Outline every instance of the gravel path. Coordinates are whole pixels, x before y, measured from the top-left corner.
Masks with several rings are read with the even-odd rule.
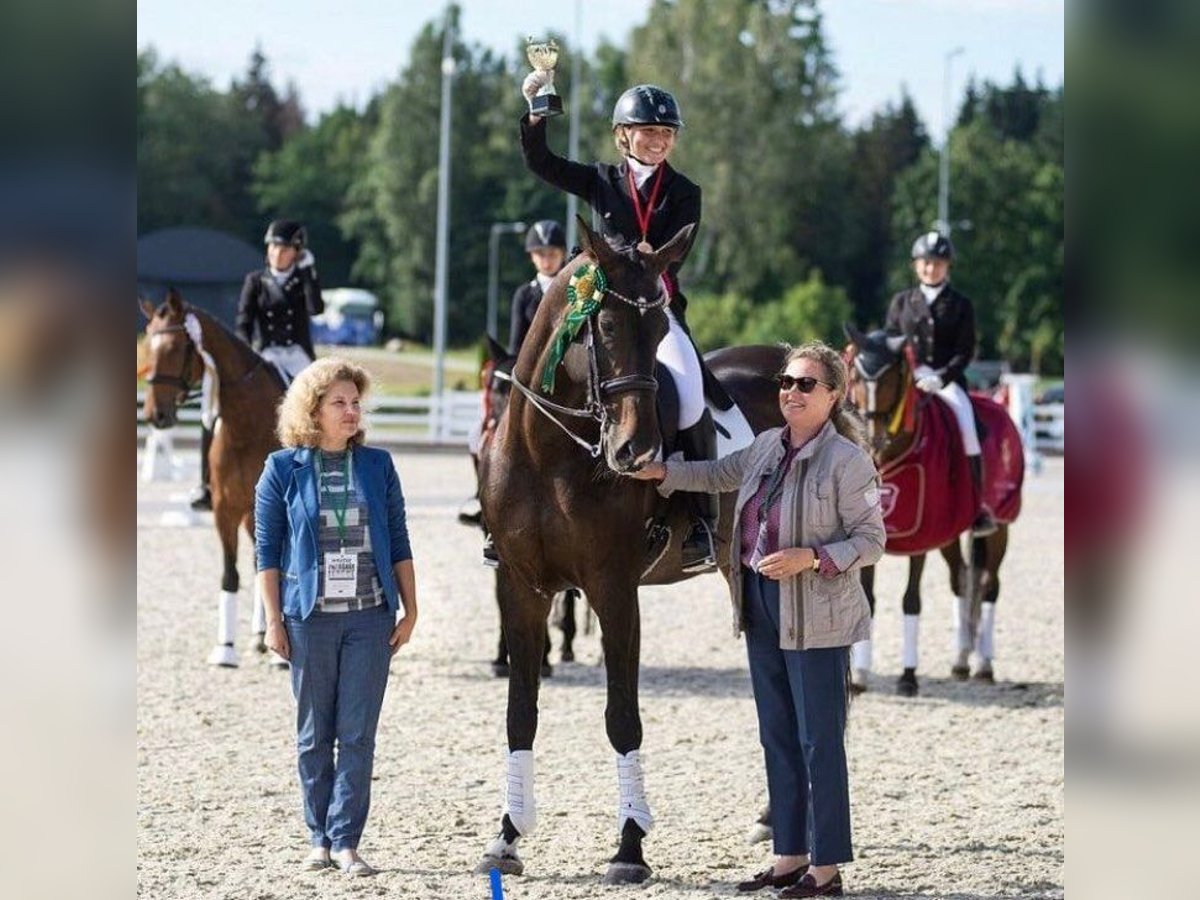
[[[468,874],[497,827],[503,763],[506,683],[489,675],[497,625],[490,572],[478,564],[480,535],[454,522],[458,504],[473,488],[469,464],[463,456],[398,453],[417,567],[422,617],[413,643],[394,660],[378,738],[373,808],[361,850],[383,872],[373,880],[297,872],[306,842],[295,772],[294,709],[287,677],[249,649],[251,563],[248,542],[242,547],[241,669],[216,671],[204,664],[215,630],[221,551],[207,516],[187,525],[178,512],[188,482],[140,485],[138,497],[138,895],[147,898],[238,898],[264,900],[320,897],[489,898],[487,878]],[[1063,897],[1063,463],[1051,459],[1041,477],[1032,478],[1001,574],[995,687],[951,682],[951,596],[941,558],[932,558],[925,576],[921,697],[902,700],[890,690],[899,665],[902,586],[907,562],[890,557],[879,567],[875,681],[853,707],[848,738],[857,861],[844,870],[848,894],[865,897],[985,899]],[[743,646],[730,637],[727,592],[719,576],[706,576],[679,586],[643,589],[642,709],[647,790],[657,823],[645,846],[655,876],[641,887],[608,888],[598,881],[615,847],[616,773],[603,725],[604,681],[597,634],[579,634],[575,664],[561,665],[543,687],[537,755],[539,827],[522,845],[527,875],[504,880],[508,898],[679,897],[733,896],[733,883],[760,866],[770,851],[743,838],[766,792]]]

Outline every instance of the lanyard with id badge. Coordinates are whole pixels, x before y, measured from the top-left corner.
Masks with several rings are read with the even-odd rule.
[[[343,490],[340,496],[340,505],[336,495],[331,498],[331,504],[340,543],[339,552],[324,552],[324,597],[331,599],[356,598],[358,577],[358,552],[345,552],[346,516],[352,485],[350,480],[351,474],[351,454],[348,449],[345,454],[343,474]],[[322,479],[325,475],[322,457],[320,461]]]
[[[764,498],[758,509],[759,524],[756,542],[749,563],[751,569],[757,571],[762,560],[767,554],[768,531],[770,508],[781,501],[785,478],[795,458],[794,454],[790,455],[785,453],[785,457],[769,477]]]

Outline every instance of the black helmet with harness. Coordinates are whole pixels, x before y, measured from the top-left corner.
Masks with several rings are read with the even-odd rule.
[[[950,261],[954,259],[954,248],[949,238],[935,230],[923,234],[917,238],[912,247],[911,256],[912,260],[930,258]]]
[[[264,236],[264,243],[268,245],[277,244],[292,246],[299,250],[305,247],[308,233],[303,225],[295,221],[283,219],[277,219],[271,221]]]
[[[621,125],[660,125],[676,128],[684,127],[677,101],[671,93],[655,85],[641,84],[626,90],[618,99],[613,110],[612,125],[614,129]]]
[[[566,234],[561,224],[553,220],[541,220],[534,223],[528,230],[525,237],[525,252],[557,247],[566,250]]]

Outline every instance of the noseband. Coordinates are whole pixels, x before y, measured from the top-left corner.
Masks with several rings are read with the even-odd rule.
[[[567,407],[542,397],[519,381],[513,374],[496,371],[493,377],[510,382],[543,414],[577,444],[589,452],[592,458],[598,458],[602,454],[605,429],[610,419],[605,404],[621,394],[637,391],[657,392],[658,382],[653,376],[637,373],[604,379],[600,377],[598,357],[594,338],[597,309],[587,320],[583,341],[589,360],[588,401],[583,408]],[[578,436],[556,417],[554,413],[596,421],[600,427],[600,438],[593,444]],[[629,297],[607,286],[605,293],[639,310],[640,314],[667,307],[670,297],[662,290],[655,300],[649,301]]]

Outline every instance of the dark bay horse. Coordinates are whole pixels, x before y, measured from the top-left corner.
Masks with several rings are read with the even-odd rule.
[[[276,411],[284,392],[282,380],[273,368],[247,344],[204,311],[188,305],[173,287],[157,310],[149,301],[139,300],[148,321],[146,332],[149,363],[148,387],[143,416],[152,427],[167,428],[176,424],[178,408],[193,391],[200,388],[207,366],[218,381],[214,394],[220,408],[209,456],[214,521],[222,547],[224,566],[218,603],[218,635],[208,663],[229,668],[239,665],[234,646],[237,617],[237,594],[240,583],[237,567],[238,528],[243,525],[252,538],[255,487],[268,454],[279,447],[275,433]],[[255,595],[253,621],[257,650],[264,652],[265,617],[260,599]]]
[[[998,529],[988,537],[967,538],[968,552],[965,556],[960,537],[938,548],[949,568],[951,587],[958,600],[956,638],[957,657],[951,669],[951,676],[960,680],[970,677],[969,656],[974,649],[978,658],[974,678],[987,682],[993,681],[994,615],[1000,584],[998,571],[1008,546],[1008,524],[1000,521]],[[881,470],[904,454],[913,443],[917,426],[905,426],[896,413],[912,378],[912,367],[904,352],[904,339],[890,337],[880,330],[865,334],[849,325],[845,330],[857,354],[850,368],[850,397],[865,417],[873,455]],[[922,608],[920,585],[926,553],[910,555],[909,577],[903,599],[903,611],[906,617],[903,670],[897,681],[897,693],[913,697],[920,691],[917,676],[917,620]],[[865,690],[865,670],[869,668],[869,655],[856,650],[854,688]],[[875,612],[874,567],[863,568],[863,582],[872,611]],[[916,417],[921,416],[921,403],[917,403]]]
[[[487,339],[488,359],[484,386],[486,415],[481,442],[481,454],[494,435],[496,426],[506,410],[511,390],[510,376],[516,361],[515,357],[489,335]],[[568,588],[556,597],[552,619],[557,623],[562,635],[560,659],[564,664],[575,660],[573,644],[576,633],[575,612],[580,593],[576,588]],[[509,677],[510,669],[507,641],[504,626],[504,609],[509,601],[505,584],[497,571],[495,592],[500,621],[497,654],[491,664],[495,677]],[[541,669],[542,677],[551,677],[554,670],[550,659],[551,641],[547,634]],[[478,478],[478,459],[476,460]]]
[[[681,546],[689,522],[685,496],[663,501],[652,483],[621,477],[656,457],[663,443],[657,409],[656,349],[667,330],[666,297],[659,275],[686,252],[694,226],[687,226],[656,252],[644,255],[631,248],[613,249],[580,219],[581,253],[557,276],[544,297],[516,363],[510,404],[481,460],[483,515],[493,530],[500,563],[498,574],[510,595],[504,617],[511,668],[507,707],[508,769],[499,836],[489,846],[477,870],[518,874],[524,870],[515,844],[533,831],[536,815],[532,750],[538,722],[539,673],[548,615],[554,594],[570,586],[580,586],[599,619],[607,678],[606,732],[617,757],[619,848],[604,877],[606,883],[636,883],[650,876],[641,845],[652,824],[639,753],[643,735],[638,702],[640,638],[638,584],[682,581]],[[756,431],[781,421],[773,377],[782,363],[784,348],[758,347],[712,355],[709,363]],[[733,495],[722,497],[719,544],[727,550]],[[598,266],[608,282],[602,291],[594,269]],[[578,326],[574,336],[563,328],[573,321]]]

